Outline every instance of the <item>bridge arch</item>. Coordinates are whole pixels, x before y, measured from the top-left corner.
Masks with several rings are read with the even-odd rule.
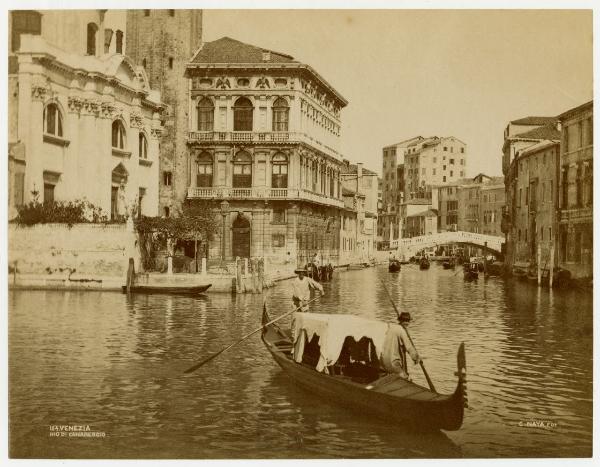
[[[497,255],[502,255],[502,246],[505,241],[504,237],[488,235],[470,232],[457,231],[445,232],[415,237],[393,240],[390,245],[390,249],[397,249],[399,255],[407,258],[413,256],[419,251],[423,249],[446,244],[456,243],[472,245],[486,250]]]

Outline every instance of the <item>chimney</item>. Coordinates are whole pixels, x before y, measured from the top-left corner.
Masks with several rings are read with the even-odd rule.
[[[357,163],[357,174],[358,178],[361,178],[362,176],[362,168],[363,164],[361,163]]]

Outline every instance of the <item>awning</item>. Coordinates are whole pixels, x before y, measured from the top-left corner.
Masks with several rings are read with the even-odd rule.
[[[302,361],[305,343],[310,341],[314,335],[319,335],[320,357],[316,367],[316,371],[323,371],[326,367],[334,364],[339,358],[346,337],[353,337],[356,342],[365,337],[370,338],[374,345],[378,357],[388,370],[392,371],[391,364],[387,366],[386,362],[392,362],[398,351],[398,343],[399,339],[412,357],[416,359],[416,352],[402,326],[368,319],[352,315],[346,315],[307,313],[296,313],[293,325],[293,333],[295,337],[294,350],[294,358],[297,363]]]

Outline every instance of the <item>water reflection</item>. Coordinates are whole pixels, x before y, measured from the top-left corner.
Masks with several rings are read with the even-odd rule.
[[[352,313],[394,322],[396,314],[380,281],[384,282],[399,308],[414,317],[409,329],[439,392],[452,392],[455,387],[456,352],[461,341],[467,346],[469,404],[461,431],[432,434],[407,432],[383,421],[324,403],[292,383],[272,360],[257,335],[187,377],[181,373],[194,362],[210,355],[259,326],[263,297],[258,295],[209,294],[203,297],[125,295],[117,293],[18,291],[10,292],[9,323],[9,402],[11,455],[21,457],[199,458],[460,457],[586,456],[591,454],[592,406],[592,301],[591,296],[556,290],[551,292],[519,282],[507,282],[497,278],[464,283],[461,275],[434,265],[425,272],[409,264],[398,274],[388,274],[386,267],[336,273],[334,281],[325,285],[327,295],[313,304],[313,312]],[[49,438],[48,424],[85,423],[108,434],[103,440]],[[267,305],[274,316],[291,310],[290,283],[281,283],[266,294]],[[550,420],[557,424],[550,430],[518,426],[527,420]],[[414,381],[427,385],[418,367],[413,368]]]

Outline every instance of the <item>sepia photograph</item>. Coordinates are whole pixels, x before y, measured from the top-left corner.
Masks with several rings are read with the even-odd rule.
[[[5,9],[7,24],[7,142],[4,288],[6,453],[8,459],[280,460],[295,459],[592,459],[594,453],[593,198],[594,12],[591,7],[527,9],[443,9],[411,5],[332,7],[261,8],[150,3],[151,9],[97,9],[103,2],[46,9],[27,8],[14,2]]]

